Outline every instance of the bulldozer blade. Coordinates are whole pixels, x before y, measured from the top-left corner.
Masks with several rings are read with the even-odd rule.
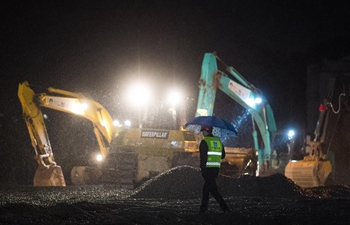
[[[66,185],[62,170],[60,166],[51,166],[47,168],[45,167],[41,167],[41,166],[37,168],[34,179],[34,186],[66,186]]]
[[[332,171],[332,167],[330,161],[298,161],[294,162],[292,161],[287,164],[285,171],[285,176],[294,181],[298,185],[303,188],[315,187],[324,185],[327,178]]]

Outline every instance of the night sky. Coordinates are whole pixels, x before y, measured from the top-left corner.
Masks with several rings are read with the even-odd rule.
[[[180,1],[167,1],[163,0],[151,1],[131,0],[127,1],[22,1],[1,2],[1,89],[0,108],[1,148],[0,157],[13,164],[35,165],[28,135],[21,113],[20,103],[17,97],[18,84],[25,80],[39,88],[53,87],[83,93],[104,105],[115,118],[124,119],[131,113],[124,99],[126,89],[135,82],[146,81],[154,88],[155,98],[162,98],[167,89],[174,88],[181,90],[191,101],[189,114],[194,116],[198,91],[198,81],[204,53],[216,51],[219,57],[227,64],[233,67],[264,93],[275,114],[277,125],[294,124],[303,127],[305,123],[306,109],[305,105],[306,75],[307,65],[338,59],[350,54],[350,23],[348,9],[344,1],[283,1],[279,0],[261,1]],[[216,113],[231,121],[237,120],[241,115],[235,115],[227,105],[231,100],[222,94],[218,93]],[[67,146],[57,146],[70,129],[52,130],[50,134],[59,151],[66,151]],[[90,123],[66,115],[63,119],[66,123],[81,123],[89,129]],[[0,169],[9,171],[2,179],[9,179],[17,171],[6,164],[2,164]],[[92,141],[80,132],[79,142],[83,142],[86,149],[91,149]],[[50,121],[61,120],[63,115],[50,111]],[[78,145],[73,140],[71,145]]]

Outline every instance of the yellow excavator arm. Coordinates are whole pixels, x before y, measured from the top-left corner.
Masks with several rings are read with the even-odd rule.
[[[339,93],[338,99],[339,103],[339,109],[334,111],[332,101],[334,93],[335,83],[338,78],[330,77],[328,83],[327,97],[323,101],[319,108],[319,115],[314,133],[314,139],[308,143],[310,148],[309,155],[305,156],[303,160],[293,160],[288,163],[285,170],[285,176],[291,179],[300,186],[304,188],[321,186],[326,184],[327,179],[333,180],[329,176],[334,170],[334,151],[330,150],[331,142],[325,143],[330,114],[338,114],[341,109],[341,98],[346,96],[343,87],[343,92]]]
[[[114,137],[117,136],[117,131],[113,124],[112,118],[106,109],[99,103],[87,98],[80,94],[53,88],[48,88],[48,92],[58,95],[48,95],[45,93],[36,94],[30,87],[28,82],[19,83],[18,96],[22,106],[24,120],[25,120],[29,133],[32,145],[34,149],[36,158],[39,165],[35,175],[34,182],[34,186],[65,186],[65,180],[61,168],[56,164],[42,113],[41,107],[45,107],[86,118],[92,122],[94,127],[94,131],[99,145],[102,156],[105,157],[109,151],[109,145]]]

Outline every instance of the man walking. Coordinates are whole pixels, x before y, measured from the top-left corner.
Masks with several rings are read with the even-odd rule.
[[[224,147],[222,143],[218,138],[213,136],[212,131],[213,128],[208,126],[202,126],[201,131],[203,134],[204,138],[201,142],[199,147],[200,153],[200,165],[202,176],[205,182],[203,188],[202,199],[200,208],[199,213],[204,213],[208,210],[209,194],[210,194],[214,197],[219,204],[221,209],[225,212],[229,212],[230,210],[218,190],[216,182],[216,179],[218,176],[221,164],[221,159],[225,158],[225,152]]]

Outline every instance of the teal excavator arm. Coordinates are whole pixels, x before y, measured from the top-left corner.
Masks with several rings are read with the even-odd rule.
[[[276,132],[276,126],[272,109],[262,94],[261,91],[245,80],[233,67],[229,67],[225,65],[227,70],[237,81],[232,80],[224,73],[218,70],[216,58],[221,61],[217,56],[211,53],[206,53],[203,58],[201,77],[199,83],[199,95],[196,116],[202,116],[213,115],[213,112],[217,87],[231,98],[249,111],[253,119],[253,137],[255,149],[259,150],[258,137],[255,127],[255,122],[259,129],[264,145],[263,151],[259,151],[258,157],[260,167],[265,164],[268,168],[271,155],[271,146],[270,133]],[[255,102],[257,99],[261,99],[260,103]]]

